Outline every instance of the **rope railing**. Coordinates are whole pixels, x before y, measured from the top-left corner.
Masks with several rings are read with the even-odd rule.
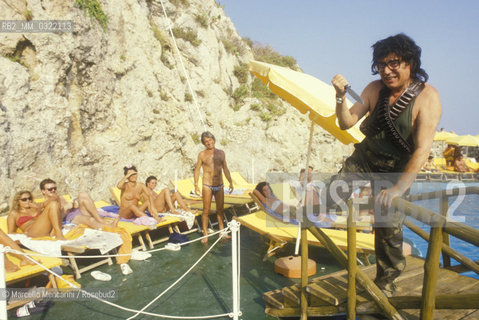
[[[153,313],[144,311],[188,275],[227,234],[233,232],[232,251],[233,269],[232,267],[233,285],[233,297],[237,300],[239,300],[239,286],[238,288],[239,279],[234,279],[240,276],[239,265],[239,239],[238,235],[239,231],[239,222],[235,221],[231,221],[228,225],[228,227],[218,231],[181,244],[179,245],[184,245],[199,241],[204,238],[212,237],[219,233],[221,235],[190,268],[173,283],[155,298],[140,310],[126,307],[116,304],[92,294],[87,291],[80,288],[67,279],[61,277],[53,271],[49,269],[30,256],[46,256],[39,254],[32,254],[19,251],[6,247],[0,246],[0,256],[3,263],[4,253],[13,253],[17,255],[22,255],[55,277],[67,283],[71,288],[80,290],[84,296],[97,300],[112,307],[135,314],[127,319],[132,319],[141,314],[159,318],[176,319],[208,319],[225,317],[229,317],[237,320],[242,313],[239,308],[239,301],[238,301],[233,301],[233,312],[212,315],[184,316],[177,316]],[[0,313],[6,314],[6,299],[4,305],[0,306]],[[107,255],[111,257],[130,255],[131,254],[118,254],[116,255]],[[91,257],[105,257],[105,254],[100,256],[88,256]],[[148,251],[153,252],[160,251],[160,249]],[[3,282],[3,288],[6,288],[4,280]],[[86,256],[78,256],[79,258]]]

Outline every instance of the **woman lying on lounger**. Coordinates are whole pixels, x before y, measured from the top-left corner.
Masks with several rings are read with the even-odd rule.
[[[137,181],[137,170],[135,166],[129,165],[124,167],[124,176],[116,186],[121,190],[121,202],[119,210],[119,216],[126,219],[136,218],[148,215],[144,212],[147,208],[150,213],[158,223],[166,219],[160,218],[153,203],[151,192],[143,183]],[[142,197],[144,201],[141,205],[139,203]]]
[[[153,204],[158,212],[166,212],[169,210],[174,214],[181,214],[175,209],[174,204],[176,200],[181,209],[185,211],[190,212],[194,214],[198,210],[191,211],[186,204],[184,200],[179,192],[172,192],[167,188],[162,189],[159,194],[154,191],[157,185],[157,178],[154,176],[149,176],[145,183],[148,189],[153,200]]]
[[[260,182],[258,184],[253,192],[260,202],[268,209],[281,216],[285,222],[291,219],[296,219],[297,214],[303,213],[307,207],[302,207],[299,203],[296,205],[290,205],[278,199],[274,194],[268,182]],[[333,223],[334,216],[332,217],[323,213],[319,214],[319,205],[314,205],[311,211],[311,215],[307,215],[309,219],[314,218],[313,222],[318,223]],[[309,213],[308,211],[305,212]]]
[[[32,237],[55,236],[57,240],[66,240],[61,231],[61,221],[60,204],[56,201],[48,201],[42,209],[33,202],[32,194],[28,191],[20,191],[15,194],[12,205],[12,209],[7,218],[9,233],[16,233],[17,227],[21,229],[27,236]]]

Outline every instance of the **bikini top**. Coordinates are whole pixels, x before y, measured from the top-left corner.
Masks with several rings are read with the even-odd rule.
[[[35,216],[30,216],[28,215],[24,216],[20,216],[17,220],[17,226],[20,227],[27,222],[39,216],[41,212],[40,210]]]

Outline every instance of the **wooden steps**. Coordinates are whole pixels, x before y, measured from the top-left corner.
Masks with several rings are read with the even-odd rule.
[[[306,289],[308,296],[308,316],[332,316],[346,313],[347,303],[347,273],[345,269],[334,273],[311,279]],[[415,305],[420,299],[424,274],[424,259],[408,256],[406,269],[396,281],[397,291],[389,301],[398,308],[405,319],[419,319],[420,309],[405,309]],[[266,304],[265,314],[278,317],[298,317],[300,309],[300,292],[301,288],[299,284],[294,285],[264,293],[263,297]],[[457,294],[470,294],[472,300],[469,306],[475,306],[476,296],[479,301],[479,280],[468,277],[462,276],[450,270],[440,269],[437,286],[437,296],[452,295],[446,300],[446,304],[453,300]],[[466,320],[479,319],[479,311],[475,309],[437,309],[434,313],[434,319],[462,319]],[[368,292],[358,285],[357,290],[357,314],[364,314],[381,313],[380,309],[372,299]],[[360,267],[370,279],[374,279],[376,271],[376,265]],[[440,308],[442,302],[437,302]]]

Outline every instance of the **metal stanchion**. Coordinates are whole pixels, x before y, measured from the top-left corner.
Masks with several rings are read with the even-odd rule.
[[[240,254],[239,245],[239,230],[240,224],[235,220],[233,220],[227,224],[230,228],[232,235],[232,273],[233,295],[233,320],[239,320],[239,316],[241,315],[240,307],[239,282],[240,273],[239,264],[239,252]]]

